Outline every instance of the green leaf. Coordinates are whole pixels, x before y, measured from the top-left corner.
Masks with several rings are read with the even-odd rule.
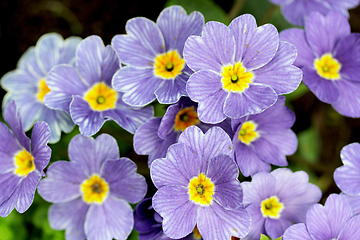
[[[168,0],[164,7],[167,7],[173,5],[180,5],[186,10],[188,14],[194,11],[198,11],[202,13],[205,17],[205,21],[218,21],[228,25],[230,22],[224,10],[214,2],[211,0]]]
[[[303,131],[298,134],[298,140],[299,144],[298,148],[299,152],[302,157],[310,162],[314,163],[317,162],[320,152],[319,153],[320,147],[320,140],[319,135],[314,127],[310,127],[309,129]]]
[[[260,240],[269,240],[269,238],[265,235],[261,234]]]

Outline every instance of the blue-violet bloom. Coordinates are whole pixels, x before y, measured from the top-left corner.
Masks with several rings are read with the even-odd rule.
[[[291,0],[293,1],[285,0],[268,0],[277,5],[281,5],[281,10],[286,20],[295,25],[300,26],[304,26],[304,21],[308,16],[310,12],[315,11],[325,15],[330,11],[333,10],[340,12],[344,16],[348,18],[349,14],[348,9],[354,8],[359,4],[360,0]]]
[[[197,110],[197,103],[193,102],[187,97],[182,97],[178,102],[168,107],[164,116],[151,118],[138,128],[134,135],[134,149],[137,154],[142,155],[149,155],[148,160],[148,165],[150,166],[153,160],[159,158],[165,158],[168,147],[177,142],[180,134],[182,132],[188,127],[194,125],[198,126],[204,133],[211,127],[216,125],[204,123],[198,119]],[[232,134],[230,119],[227,119],[217,125],[223,128],[228,134]]]
[[[294,44],[298,50],[298,56],[293,64],[302,69],[304,75],[303,80],[309,89],[316,95],[319,100],[332,105],[334,109],[344,116],[353,117],[360,117],[360,98],[359,94],[360,88],[360,33],[350,33],[350,26],[346,18],[338,12],[333,11],[324,16],[317,12],[311,13],[305,23],[305,30],[301,29],[293,28],[282,31],[280,35],[280,39]]]
[[[129,105],[138,106],[144,106],[156,99],[163,104],[171,104],[177,102],[181,96],[187,96],[186,87],[186,83],[192,72],[187,66],[182,56],[185,40],[191,35],[200,35],[204,22],[204,17],[200,12],[194,11],[189,16],[181,6],[170,6],[162,11],[157,19],[156,23],[148,19],[142,17],[138,17],[128,20],[126,24],[126,34],[115,35],[111,43],[119,57],[121,62],[126,65],[116,73],[113,79],[113,85],[114,89],[120,92],[124,92],[123,101]]]
[[[252,114],[260,113],[274,104],[277,100],[279,95],[293,92],[301,82],[302,74],[300,69],[292,65],[297,56],[297,52],[294,46],[286,42],[279,41],[279,35],[277,29],[269,23],[257,28],[256,19],[251,14],[245,14],[234,19],[228,27],[220,22],[206,22],[201,36],[190,36],[185,43],[184,52],[184,58],[189,66],[194,72],[189,78],[186,88],[190,98],[194,101],[199,103],[198,109],[199,119],[207,123],[217,123],[223,121],[226,117],[233,118],[240,118]]]
[[[17,68],[4,75],[1,80],[1,85],[8,93],[6,94],[2,104],[3,111],[11,100],[15,100],[20,112],[20,114],[25,131],[28,131],[33,125],[35,121],[44,121],[48,123],[51,133],[49,142],[54,143],[59,141],[61,135],[61,131],[68,133],[73,129],[74,124],[69,114],[63,111],[55,110],[51,109],[44,105],[44,97],[48,94],[50,90],[47,85],[45,80],[50,69],[59,64],[67,63],[68,64],[74,64],[76,47],[82,39],[78,37],[70,37],[65,40],[58,33],[47,33],[40,37],[35,47],[31,47],[22,55],[17,64]]]
[[[39,194],[47,201],[54,203],[49,209],[48,216],[50,226],[54,229],[61,230],[65,229],[66,239],[126,239],[133,229],[134,220],[132,208],[129,203],[137,203],[143,199],[147,190],[147,185],[144,177],[136,173],[137,168],[135,163],[127,158],[119,158],[119,149],[116,140],[108,134],[101,134],[95,139],[78,134],[70,141],[68,150],[70,161],[58,161],[50,165],[47,172],[48,176],[41,181],[38,188]]]
[[[46,105],[51,108],[58,109],[69,112],[75,123],[80,126],[80,131],[83,135],[90,136],[99,131],[106,120],[113,120],[123,128],[133,134],[136,129],[153,115],[152,107],[142,108],[134,108],[124,103],[121,99],[122,94],[115,91],[111,86],[111,81],[114,74],[119,68],[120,64],[117,55],[110,45],[104,46],[102,39],[97,36],[89,36],[80,43],[76,52],[76,68],[70,65],[64,64],[55,67],[49,73],[46,82],[51,91],[46,95],[44,100]]]
[[[11,129],[11,131],[5,124],[0,121],[0,181],[1,185],[0,204],[0,217],[6,217],[15,208],[18,212],[23,213],[29,208],[33,201],[36,188],[42,176],[46,175],[42,172],[49,162],[51,155],[51,150],[47,145],[50,135],[50,130],[46,122],[36,122],[32,131],[31,141],[25,134],[20,115],[14,101],[8,104],[3,116]]]
[[[233,142],[235,157],[235,159],[243,175],[246,176],[252,175],[258,172],[263,171],[270,172],[271,169],[270,164],[281,166],[286,166],[287,164],[286,155],[291,155],[296,152],[298,142],[295,133],[290,129],[295,121],[295,115],[289,108],[285,106],[285,96],[279,96],[279,100],[272,106],[261,113],[244,117],[239,119],[232,119],[232,126],[234,131]]]
[[[166,157],[154,160],[150,167],[150,174],[153,182],[158,190],[154,195],[152,205],[155,210],[163,219],[162,225],[164,233],[171,238],[177,239],[187,236],[196,227],[204,240],[216,240],[231,239],[231,236],[238,237],[244,237],[249,231],[251,220],[242,203],[243,193],[238,177],[239,171],[235,162],[232,158],[232,146],[230,138],[224,130],[216,126],[209,129],[205,134],[196,126],[190,126],[181,133],[178,142],[169,147]]]
[[[242,182],[244,194],[244,204],[252,219],[252,225],[249,233],[243,240],[249,240],[260,239],[260,233],[270,236],[273,239],[282,236],[285,230],[294,223],[300,223],[305,222],[306,211],[314,204],[320,200],[322,194],[320,189],[315,185],[308,182],[309,178],[306,172],[302,171],[294,172],[286,168],[279,168],[270,173],[264,172],[260,172],[254,175],[251,182]]]
[[[327,199],[324,206],[320,204],[315,204],[306,212],[306,222],[293,225],[286,230],[283,236],[283,240],[321,240],[330,239],[343,240],[356,239],[360,234],[360,215],[353,216],[350,206],[346,202],[341,195],[331,194]]]

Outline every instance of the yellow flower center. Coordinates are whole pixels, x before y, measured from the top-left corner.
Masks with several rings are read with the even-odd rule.
[[[155,59],[154,68],[155,71],[155,75],[165,79],[174,79],[177,75],[181,74],[185,64],[185,60],[182,58],[180,56],[176,50],[172,50],[174,51],[169,51],[163,54],[159,54]]]
[[[314,66],[319,76],[326,79],[331,80],[339,80],[340,76],[339,72],[341,68],[341,64],[334,58],[332,56],[330,53],[327,53],[322,55],[320,59],[318,58],[317,57],[314,61]]]
[[[15,159],[15,169],[14,173],[19,176],[23,177],[27,177],[27,175],[31,172],[35,170],[34,158],[33,157],[24,147],[23,149],[17,152],[14,157]]]
[[[37,97],[40,102],[43,102],[43,100],[45,96],[49,91],[50,93],[50,90],[46,84],[45,78],[43,78],[39,80],[38,84],[38,88]]]
[[[257,125],[255,122],[251,121],[248,121],[243,123],[241,129],[240,129],[238,137],[240,141],[248,145],[255,140],[260,137],[260,134],[256,131],[257,127]]]
[[[108,195],[109,191],[109,187],[107,182],[98,175],[97,174],[93,174],[89,179],[84,180],[80,186],[80,190],[82,193],[82,197],[85,202],[89,204],[95,203],[99,204],[103,203]]]
[[[174,129],[177,131],[183,131],[188,127],[192,125],[195,125],[199,123],[198,115],[193,106],[192,107],[184,108],[179,111],[176,116],[175,119]]]
[[[206,176],[202,173],[200,173],[198,177],[193,177],[190,181],[188,186],[189,190],[188,192],[190,196],[190,200],[195,201],[193,202],[198,203],[201,205],[208,205],[212,203],[212,197],[214,193],[214,189],[215,187],[210,178],[206,178]]]
[[[221,79],[223,87],[223,89],[230,91],[237,92],[241,92],[248,88],[253,78],[253,73],[249,72],[246,71],[245,67],[243,67],[241,62],[239,62],[233,65],[231,65],[223,66],[221,75],[222,74],[223,78]]]
[[[117,96],[117,92],[113,89],[109,87],[105,84],[105,83],[102,82],[95,84],[92,88],[85,93],[85,99],[88,103],[91,108],[92,109],[96,111],[105,111],[110,109],[114,109],[116,106]]]
[[[274,219],[279,219],[281,215],[280,214],[284,209],[284,204],[280,202],[279,198],[277,196],[273,196],[271,197],[266,199],[261,202],[261,211],[264,218],[268,217]]]

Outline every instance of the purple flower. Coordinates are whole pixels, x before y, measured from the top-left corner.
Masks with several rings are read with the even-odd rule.
[[[243,182],[242,185],[244,192],[244,204],[252,219],[252,225],[249,233],[243,240],[260,239],[260,233],[268,235],[273,239],[280,237],[288,227],[295,223],[305,222],[305,216],[307,209],[320,200],[321,196],[321,192],[318,187],[308,182],[309,178],[306,172],[300,171],[294,173],[289,169],[282,168],[274,170],[270,173],[264,172],[260,172],[254,175],[251,182]]]
[[[350,33],[350,26],[347,20],[344,16],[337,12],[333,11],[324,16],[316,12],[310,14],[305,23],[305,30],[293,28],[281,32],[280,38],[295,45],[299,54],[294,64],[302,69],[304,76],[303,81],[314,94],[322,101],[331,104],[340,114],[351,117],[360,117],[360,97],[358,93],[360,90],[360,73],[358,70],[360,66],[360,34],[356,33]]]
[[[285,96],[279,96],[279,100],[272,106],[263,112],[255,115],[251,115],[238,119],[232,119],[232,126],[235,133],[233,139],[233,143],[236,161],[243,175],[246,176],[252,175],[260,171],[265,171],[270,172],[271,168],[270,163],[279,166],[286,166],[287,164],[286,155],[291,155],[297,150],[297,139],[295,133],[290,129],[295,121],[295,114],[285,106]]]
[[[295,25],[300,26],[304,26],[304,22],[308,16],[310,12],[315,11],[325,15],[330,11],[333,10],[340,12],[343,15],[348,18],[349,16],[348,9],[355,8],[359,4],[360,0],[299,0],[295,0],[291,1],[285,0],[269,0],[273,3],[281,6],[282,12],[287,21]]]
[[[170,238],[163,233],[162,227],[162,223],[163,219],[152,207],[152,198],[146,198],[136,206],[134,213],[134,229],[139,232],[139,237],[138,235],[139,240],[170,240],[173,238]],[[200,234],[197,228],[194,228],[194,231],[184,238],[181,238],[181,240],[198,240],[202,239]]]
[[[25,134],[20,115],[14,101],[11,101],[4,112],[4,118],[11,129],[11,131],[4,123],[0,122],[0,181],[1,185],[0,204],[0,217],[6,217],[15,208],[18,212],[23,213],[29,208],[32,203],[37,185],[41,177],[45,175],[43,171],[50,159],[51,155],[51,150],[47,145],[50,135],[50,130],[46,122],[36,122],[32,131],[32,142]]]
[[[177,239],[184,237],[191,233],[196,225],[203,239],[229,239],[233,236],[242,237],[246,235],[250,227],[251,220],[242,204],[242,189],[238,180],[239,171],[232,157],[232,146],[230,138],[225,131],[218,127],[213,127],[204,134],[197,126],[190,126],[179,136],[179,142],[169,147],[166,158],[157,159],[151,164],[150,173],[153,183],[158,189],[153,198],[152,207],[163,217],[163,231],[168,237]]]
[[[327,199],[324,206],[315,203],[306,213],[306,222],[293,225],[286,230],[283,237],[283,240],[319,240],[330,239],[343,240],[356,239],[360,234],[360,215],[353,216],[350,206],[347,203],[340,195],[335,194],[331,194]]]
[[[157,117],[150,119],[140,126],[134,135],[134,149],[137,154],[144,155],[149,155],[148,162],[149,167],[154,159],[161,158],[165,158],[167,150],[169,146],[177,142],[180,134],[182,132],[189,126],[196,125],[204,132],[214,125],[201,122],[198,118],[197,111],[197,104],[189,99],[183,97],[176,103],[168,107],[164,117]],[[230,134],[232,132],[229,119],[217,125],[221,127]]]
[[[47,85],[46,81],[47,75],[51,68],[59,64],[66,63],[73,64],[75,56],[75,49],[82,39],[78,37],[70,37],[65,40],[58,33],[50,33],[42,35],[37,42],[35,47],[31,47],[23,54],[18,62],[16,69],[4,75],[1,80],[1,85],[8,93],[6,94],[2,104],[4,110],[11,100],[15,100],[19,110],[21,118],[25,131],[28,131],[33,125],[35,121],[44,121],[48,123],[51,133],[49,141],[51,144],[59,141],[61,135],[61,131],[68,133],[73,129],[74,124],[69,114],[63,111],[54,110],[49,108],[44,105],[44,98],[50,90]]]
[[[195,73],[191,75],[187,84],[187,92],[192,100],[199,103],[198,109],[199,119],[207,123],[219,123],[227,117],[234,118],[240,118],[247,115],[260,113],[274,104],[278,100],[278,95],[292,92],[298,87],[302,78],[301,70],[291,65],[297,56],[295,47],[288,43],[279,41],[279,36],[276,28],[270,24],[257,27],[255,19],[251,14],[245,14],[234,19],[228,27],[218,22],[206,22],[201,36],[190,36],[186,42],[184,49],[184,57],[189,66]]]
[[[90,36],[85,39],[79,44],[76,54],[76,68],[70,65],[63,64],[54,68],[49,72],[46,83],[51,90],[45,97],[45,104],[49,107],[55,109],[59,109],[70,113],[73,120],[80,128],[80,132],[86,136],[90,136],[98,132],[106,120],[113,120],[123,128],[133,134],[138,127],[153,115],[152,107],[140,109],[131,107],[124,103],[121,99],[122,94],[116,92],[111,86],[111,80],[114,74],[119,68],[120,64],[115,52],[110,45],[105,47],[100,37],[96,36]]]
[[[172,6],[163,10],[160,14],[156,23],[148,19],[141,17],[130,19],[126,24],[126,30],[127,34],[116,35],[112,41],[112,45],[117,53],[122,63],[127,65],[116,73],[113,79],[113,85],[114,89],[120,92],[124,92],[123,99],[124,102],[134,106],[144,106],[156,99],[161,103],[165,104],[169,104],[177,102],[181,96],[187,96],[186,89],[186,83],[192,72],[187,66],[182,56],[185,40],[191,35],[200,35],[204,22],[204,18],[201,13],[194,11],[189,16],[181,6]]]
[[[95,139],[78,134],[70,142],[68,149],[70,161],[58,161],[50,165],[47,172],[48,176],[40,182],[38,190],[39,194],[47,201],[55,203],[49,209],[48,217],[51,228],[59,230],[66,229],[66,239],[126,239],[132,230],[134,221],[132,209],[129,204],[138,202],[146,195],[147,187],[144,177],[136,173],[136,164],[127,158],[119,158],[119,151],[117,143],[115,139],[109,135],[103,133]]]

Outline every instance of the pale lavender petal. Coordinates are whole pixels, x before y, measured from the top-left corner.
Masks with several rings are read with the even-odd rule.
[[[282,6],[282,12],[286,20],[295,25],[300,26],[304,26],[305,17],[310,13],[308,12],[314,11],[318,12],[322,14],[326,14],[330,9],[330,6],[326,5],[324,5],[324,1],[321,2],[316,0],[307,0],[305,1],[293,1],[289,4]]]
[[[285,166],[288,164],[286,158],[286,156],[278,149],[279,148],[267,139],[262,137],[260,137],[260,138],[253,142],[252,143],[253,148],[256,153],[263,161],[279,166]]]
[[[304,223],[300,223],[289,227],[285,232],[283,236],[283,240],[313,240],[313,239],[309,234],[307,230],[306,226]]]
[[[86,237],[84,230],[84,225],[86,214],[90,206],[84,202],[83,202],[81,198],[76,199],[68,202],[61,203],[57,203],[50,206],[48,214],[49,223],[51,227],[56,230],[61,230],[66,229],[65,233],[66,239],[71,240],[85,239]]]
[[[2,202],[0,206],[0,216],[3,217],[7,216],[13,209],[14,208],[20,213],[24,212],[29,208],[33,201],[35,192],[37,185],[40,180],[41,176],[38,172],[34,171],[30,173],[29,173],[27,177],[21,181],[9,198],[7,198],[4,202],[0,201],[1,202]]]
[[[260,68],[266,64],[274,57],[277,52],[279,43],[279,35],[277,30],[275,26],[271,24],[264,24],[266,25],[259,26],[248,44],[244,53],[242,60],[242,62],[247,71]]]
[[[264,171],[265,172],[270,172],[271,168],[270,164],[261,160],[258,156],[254,151],[253,148],[247,145],[242,143],[234,137],[234,143],[233,141],[235,156],[235,158],[238,165],[242,174],[247,177],[248,176],[253,175],[258,172]]]
[[[119,158],[119,149],[116,141],[111,135],[105,134],[101,134],[95,139],[83,136],[84,135],[76,135],[70,142],[68,151],[70,160],[78,164],[83,168],[86,175],[88,176],[94,173],[100,173],[100,169],[102,164],[107,160],[114,160]]]
[[[205,174],[205,170],[201,170],[202,163],[199,158],[197,153],[193,151],[193,149],[186,145],[181,143],[177,143],[170,146],[167,153],[166,158],[163,158],[154,160],[150,167],[150,173],[152,180],[154,184],[158,189],[164,186],[169,185],[179,185],[186,188],[193,177],[198,176],[201,172]]]
[[[132,208],[130,206],[125,200],[109,197],[102,205],[92,204],[90,207],[85,219],[84,228],[87,239],[99,239],[103,240],[115,238],[116,239],[126,239],[131,232],[133,227],[134,221]]]
[[[297,56],[295,62],[294,60],[294,65],[298,67],[308,66],[312,66],[315,58],[315,56],[306,39],[305,32],[303,29],[293,28],[289,29],[285,29],[284,31],[280,32],[280,40],[288,42],[292,44],[296,47],[297,51]]]
[[[242,240],[249,240],[260,239],[260,233],[266,234],[265,231],[265,224],[264,226],[265,219],[262,215],[260,211],[260,205],[258,204],[251,204],[246,207],[246,211],[248,212],[251,217],[252,222],[251,223],[250,230],[248,234],[245,238],[242,238]]]
[[[14,154],[6,153],[5,153],[0,150],[0,174],[4,174],[6,173],[13,172],[15,167],[14,164]],[[14,139],[6,139],[6,141],[17,141]],[[2,139],[0,139],[0,140],[4,140]],[[1,133],[1,129],[0,131]]]
[[[336,169],[334,173],[334,179],[338,187],[344,192],[349,195],[360,195],[360,143],[353,143],[344,147],[341,151],[341,159],[344,165]]]
[[[33,76],[33,78],[37,80],[43,78],[41,77],[45,77],[46,74],[43,73],[39,67],[37,62],[37,58],[35,54],[35,48],[34,46],[30,46],[20,58],[17,64],[17,68],[23,70],[27,72]]]
[[[197,224],[198,229],[200,233],[204,239],[231,239],[231,236],[240,237],[245,237],[250,229],[251,219],[245,208],[241,207],[234,209],[229,210],[225,209],[221,206],[215,202],[213,204],[207,207],[200,207],[198,215]]]
[[[159,124],[157,124],[158,129],[157,133],[160,138],[165,139],[168,134],[170,134],[170,132],[174,131],[175,120],[176,116],[179,113],[181,105],[178,103],[171,105],[167,108],[165,113],[163,117],[160,119]]]
[[[205,123],[214,124],[219,123],[225,120],[227,116],[223,113],[224,105],[225,101],[228,94],[227,92],[222,90],[217,90],[219,91],[215,92],[210,96],[204,99],[199,102],[197,112],[198,112],[198,116],[201,121]],[[191,99],[195,101],[197,100]]]
[[[133,134],[142,124],[153,116],[153,107],[151,106],[142,108],[138,108],[132,107],[126,104],[120,99],[118,99],[118,101],[116,105],[116,108],[111,110],[105,111],[101,114],[105,118],[109,118],[113,120],[117,123],[123,128],[129,132]]]
[[[122,63],[128,64],[132,66],[139,67],[152,67],[154,63],[154,60],[157,54],[164,52],[165,44],[163,36],[158,26],[152,21],[148,19],[141,17],[137,17],[131,19],[127,21],[125,28],[127,35],[123,34],[114,36],[111,43],[118,55]]]
[[[234,36],[236,45],[235,62],[239,62],[243,61],[246,52],[253,37],[256,33],[257,29],[257,26],[255,18],[250,14],[244,14],[232,20],[229,26],[229,30],[230,29],[233,36]]]
[[[356,118],[360,117],[360,97],[358,94],[360,90],[360,83],[347,81],[348,80],[340,80],[335,83],[337,89],[340,93],[340,97],[338,101],[332,103],[333,108],[341,114],[345,116]]]
[[[64,161],[58,161],[50,165],[47,171],[47,177],[40,181],[38,188],[38,191],[42,198],[49,202],[58,203],[70,201],[75,199],[81,196],[80,188],[80,184],[88,177],[84,172],[83,168],[78,164],[72,162]]]
[[[218,74],[212,71],[205,70],[201,70],[191,75],[187,83],[186,89],[188,93],[190,98],[194,101],[199,101],[208,99],[210,97],[215,94],[218,94],[219,91],[223,91],[221,80],[221,76]]]
[[[306,85],[318,98],[320,100],[324,102],[332,104],[333,103],[337,102],[340,98],[340,93],[336,83],[330,80],[325,79],[321,77],[317,74],[316,70],[311,68],[307,66],[306,66],[302,68],[303,74],[303,81]]]
[[[101,69],[101,78],[97,80],[99,81],[100,80],[104,82],[109,86],[111,86],[112,80],[113,75],[119,70],[120,66],[119,60],[117,55],[113,48],[109,45],[101,48],[101,61],[100,65]]]
[[[44,122],[36,122],[33,128],[31,137],[32,141],[32,154],[34,158],[34,163],[36,167],[37,171],[38,171],[43,175],[45,175],[43,171],[44,168],[46,167],[50,160],[51,154],[51,148],[47,145],[50,135],[50,130],[48,125]]]
[[[345,225],[341,232],[339,238],[338,236],[338,240],[344,240],[353,239],[355,235],[356,236],[359,236],[360,234],[360,215],[356,216],[355,216],[348,221]]]
[[[186,87],[186,80],[187,80],[184,74],[180,74],[182,75],[178,76],[174,79],[165,80],[160,84],[158,89],[156,89],[155,93],[156,97],[161,104],[171,104],[175,103],[179,100],[181,96],[187,96]]]
[[[343,193],[341,193],[341,195],[347,202],[350,206],[353,212],[353,215],[359,215],[360,213],[360,196],[353,196],[347,195]]]
[[[296,48],[292,45],[286,42],[280,41],[279,48],[274,57],[270,62],[261,68],[253,71],[256,77],[254,82],[259,83],[270,86],[274,89],[277,94],[287,94],[292,92],[297,89],[302,79],[302,73],[301,69],[291,65],[296,58],[297,54]]]
[[[340,13],[335,11],[331,11],[325,16],[318,12],[314,12],[310,13],[305,23],[305,32],[307,40],[310,46],[317,55],[317,57],[321,57],[324,53],[332,53],[337,43],[341,38],[350,34],[350,26],[347,19]]]
[[[72,95],[81,95],[86,92],[90,86],[87,82],[82,81],[76,70],[71,65],[67,65],[63,64],[55,67],[48,74],[46,80],[47,85],[51,91],[45,95],[44,100],[45,105],[53,109],[59,109],[64,111],[69,112],[69,106],[72,99]]]
[[[207,178],[210,178],[214,185],[216,186],[213,197],[216,202],[221,206],[226,209],[234,209],[242,206],[243,192],[239,181],[238,180],[239,171],[237,166],[232,158],[226,155],[218,155],[211,159],[209,165],[206,175]]]
[[[252,176],[252,181],[250,182],[242,182],[241,185],[243,189],[244,194],[244,198],[243,202],[245,206],[246,206],[253,203],[254,204],[258,204],[260,205],[263,200],[270,197],[274,195],[275,193],[276,180],[274,176],[266,172],[260,172]]]
[[[40,68],[44,75],[53,67],[58,64],[59,64],[60,60],[60,50],[62,46],[64,41],[62,36],[60,34],[56,33],[48,33],[43,35],[39,38],[39,39],[36,44],[35,50],[35,54],[39,68]]]
[[[17,91],[32,92],[36,93],[38,89],[37,84],[37,83],[39,79],[35,78],[25,71],[24,70],[16,69],[5,74],[1,79],[1,86],[7,91]]]
[[[331,194],[327,199],[324,207],[319,204],[315,204],[313,207],[308,210],[306,218],[307,227],[310,234],[314,239],[337,239],[341,231],[345,224],[352,216],[352,212],[350,207],[344,199],[339,195],[335,194]]]
[[[353,33],[344,37],[338,42],[334,51],[334,58],[338,60],[341,64],[340,74],[342,78],[353,81],[360,82],[360,74],[358,70],[358,66],[360,65],[360,33]]]
[[[31,151],[30,144],[31,146],[31,141],[26,135],[22,124],[22,120],[16,105],[15,102],[10,102],[6,108],[4,114],[4,120],[7,122],[13,133],[21,145],[29,152],[31,152]]]
[[[265,139],[277,148],[282,154],[287,155],[291,155],[295,153],[297,149],[298,143],[297,137],[295,133],[290,129],[286,129],[288,130],[264,134],[261,137]]]
[[[224,108],[224,113],[227,117],[234,118],[239,118],[243,117],[247,115],[260,113],[271,106],[277,101],[278,97],[277,93],[270,87],[266,85],[260,84],[250,84],[249,88],[242,93],[232,92],[229,93],[225,101]]]
[[[79,44],[82,40],[80,37],[75,36],[71,36],[66,39],[65,40],[60,51],[60,61],[58,64],[66,63],[73,64],[75,63],[76,49]]]
[[[163,139],[158,136],[157,133],[161,121],[161,117],[158,117],[150,119],[138,128],[134,135],[133,142],[133,146],[136,153],[140,155],[149,155],[148,160],[149,167],[153,161],[158,158],[165,158],[168,147],[172,144],[175,143],[178,136],[179,135],[175,132],[170,133],[167,137]]]
[[[105,161],[102,170],[101,175],[106,181],[109,185],[111,195],[117,198],[121,198],[130,203],[136,203],[140,201],[144,198],[147,191],[147,185],[144,177],[136,173],[137,167],[134,162],[127,158],[119,158],[121,159]]]
[[[190,126],[184,130],[179,137],[178,142],[185,144],[195,151],[201,161],[200,166],[200,172],[205,172],[208,166],[210,159],[218,155],[222,154],[227,155],[233,158],[232,144],[231,140],[225,131],[219,127],[216,126],[212,127],[204,134],[200,128],[196,126]]]
[[[115,90],[119,92],[125,92],[122,98],[124,102],[130,105],[135,106],[144,106],[157,99],[154,93],[159,86],[164,80],[157,77],[153,74],[153,69],[149,68],[142,69],[138,68],[129,67],[125,67],[116,72],[112,81],[112,85]]]
[[[95,35],[92,35],[83,40],[77,47],[76,62],[77,69],[78,69],[80,74],[87,83],[91,86],[101,80],[101,66],[103,59],[102,52],[105,47],[101,38]]]
[[[184,237],[193,231],[197,221],[197,213],[200,205],[197,205],[189,199],[188,189],[178,186],[164,186],[157,191],[152,200],[154,210],[159,213],[163,219],[162,225],[165,234],[170,237],[178,239]]]
[[[220,73],[222,70],[222,66],[234,63],[235,53],[235,41],[234,37],[227,26],[219,22],[211,21],[206,23],[203,29],[202,36],[191,36],[186,40],[184,48],[184,58],[188,65],[193,71],[206,70],[212,70]]]
[[[192,35],[200,35],[204,24],[204,19],[203,15],[199,12],[195,11],[188,15],[184,9],[180,6],[175,5],[167,8],[162,11],[159,16],[156,23],[160,29],[163,34],[165,42],[165,49],[177,49],[179,53],[182,53],[183,51],[184,44],[187,38]]]
[[[1,174],[0,177],[0,183],[2,187],[1,191],[2,193],[0,196],[0,204],[7,200],[16,189],[16,188],[22,180],[22,178],[16,175],[12,172],[7,172],[9,173]],[[9,215],[10,211],[15,207],[13,205],[12,208],[7,210]],[[0,210],[2,208],[1,206]]]
[[[265,228],[267,235],[271,237],[271,239],[274,239],[280,237],[284,234],[285,230],[292,225],[292,222],[286,219],[281,217],[282,218],[276,219],[267,218],[265,221]]]
[[[0,123],[0,152],[2,155],[2,157],[0,157],[1,164],[0,165],[0,172],[2,173],[11,166],[14,167],[13,157],[16,153],[17,151],[22,150],[23,145],[22,147],[16,138],[12,133],[5,123],[1,122]]]
[[[83,98],[78,96],[74,96],[72,101],[70,105],[70,113],[73,120],[75,124],[79,125],[79,127],[80,133],[86,136],[90,136],[93,135],[98,132],[106,120],[102,117],[100,112],[92,110],[89,105]]]

